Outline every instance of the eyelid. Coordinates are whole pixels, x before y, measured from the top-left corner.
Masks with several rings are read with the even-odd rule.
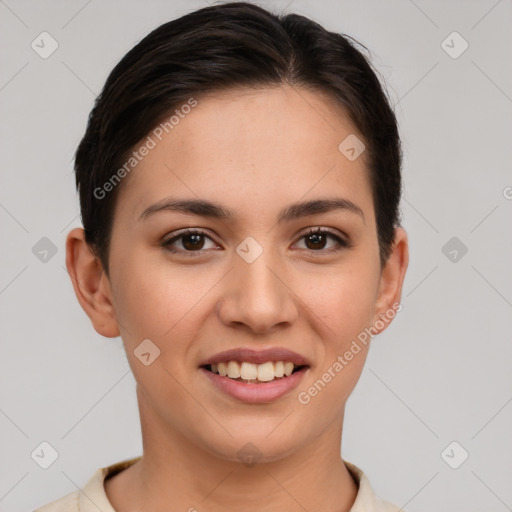
[[[305,232],[303,232],[299,235],[299,239],[305,236],[317,233],[324,234],[332,235],[333,237],[337,238],[348,245],[350,244],[350,240],[349,236],[344,233],[332,228],[320,226],[311,227],[307,228]]]
[[[184,228],[180,230],[175,231],[169,234],[170,236],[163,237],[164,242],[174,241],[176,238],[190,234],[198,234],[210,237],[211,238],[210,234],[202,228],[193,228],[187,227],[189,228]]]

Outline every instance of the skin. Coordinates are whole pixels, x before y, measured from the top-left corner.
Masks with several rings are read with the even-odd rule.
[[[307,390],[350,346],[353,340],[399,302],[408,261],[407,234],[397,227],[391,256],[381,270],[374,209],[364,154],[351,162],[337,149],[342,139],[357,132],[343,112],[321,93],[285,86],[220,93],[199,99],[197,106],[153,149],[127,178],[117,202],[112,230],[109,279],[86,242],[81,227],[67,234],[67,266],[78,299],[97,332],[107,337],[121,336],[136,381],[144,450],[142,460],[104,482],[106,493],[117,512],[178,510],[313,511],[328,510],[349,511],[358,490],[340,455],[345,403],[361,375],[369,343],[306,406],[297,401],[298,392]],[[241,346],[257,349],[282,346],[306,356],[312,363],[297,390],[269,404],[247,404],[229,397],[213,387],[198,368],[200,362],[218,352]],[[168,211],[138,220],[145,208],[168,197],[212,200],[234,213],[230,221]],[[336,197],[348,199],[361,208],[365,218],[348,210],[335,210],[277,224],[278,211],[293,202]],[[174,254],[160,244],[170,235],[186,227],[206,230],[203,247],[194,252],[190,239],[177,239]],[[303,236],[309,227],[331,228],[337,235],[350,239],[352,247],[328,253],[338,244],[328,236],[319,242]],[[147,367],[132,352],[147,337],[160,349],[161,355]],[[235,250],[248,235],[254,238],[264,251],[253,263],[247,263]],[[258,463],[248,468],[236,454],[249,441],[262,453]]]

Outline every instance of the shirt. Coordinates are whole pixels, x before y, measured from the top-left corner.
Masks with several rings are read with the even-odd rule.
[[[33,512],[99,512],[116,512],[109,501],[104,488],[104,481],[107,476],[112,476],[140,460],[141,456],[125,460],[97,470],[81,490],[72,492],[38,509]],[[367,478],[361,469],[351,463],[344,461],[355,482],[359,486],[355,501],[349,512],[398,512],[402,509],[378,498],[374,493]]]

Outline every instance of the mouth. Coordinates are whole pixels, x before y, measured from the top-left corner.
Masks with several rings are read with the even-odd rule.
[[[247,347],[240,347],[218,353],[200,362],[199,367],[200,372],[207,378],[207,382],[216,390],[225,396],[243,402],[253,404],[271,403],[290,394],[308,374],[311,365],[310,361],[301,355],[284,347],[275,347],[257,350]]]
[[[237,361],[232,360],[202,365],[201,368],[225,378],[226,377],[231,380],[244,383],[266,383],[289,378],[292,375],[308,367],[308,365],[302,365],[296,364],[290,361],[267,361],[261,364],[257,364],[246,361]]]

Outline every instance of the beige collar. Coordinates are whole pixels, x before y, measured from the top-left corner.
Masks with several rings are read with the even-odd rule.
[[[107,475],[112,476],[140,460],[141,456],[125,460],[97,470],[82,489],[66,496],[46,506],[36,510],[35,512],[58,512],[66,510],[66,512],[99,512],[116,512],[107,497],[104,486],[104,482]],[[377,498],[373,491],[367,478],[361,469],[349,462],[344,461],[358,488],[356,499],[349,512],[398,512],[399,508]]]

